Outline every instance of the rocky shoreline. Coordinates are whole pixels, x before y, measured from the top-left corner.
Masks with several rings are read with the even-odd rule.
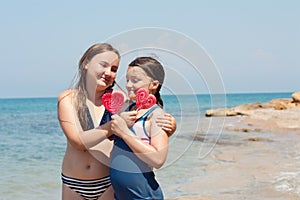
[[[288,130],[300,132],[300,92],[296,92],[292,94],[291,98],[275,99],[265,103],[257,102],[250,104],[245,104],[241,105],[231,108],[221,108],[213,110],[207,110],[205,114],[206,117],[224,117],[241,116],[240,122],[247,126],[241,127],[231,127],[233,130],[243,132],[259,132],[263,130],[268,130],[272,131],[281,130]]]

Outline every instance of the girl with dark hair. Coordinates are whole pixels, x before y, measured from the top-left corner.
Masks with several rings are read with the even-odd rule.
[[[164,163],[166,159],[168,148],[168,135],[166,131],[157,125],[156,119],[165,115],[162,108],[163,104],[160,94],[160,90],[163,83],[165,74],[163,67],[158,61],[151,57],[139,57],[129,64],[126,76],[127,82],[126,86],[130,100],[136,99],[137,91],[142,88],[146,90],[151,94],[155,95],[157,102],[152,107],[144,109],[139,109],[136,118],[135,122],[129,129],[123,113],[121,118],[119,115],[113,115],[111,125],[112,132],[115,134],[114,145],[111,156],[110,173],[112,185],[115,191],[115,200],[122,200],[145,199],[164,199],[163,194],[159,184],[156,180],[154,175],[153,168],[160,168]],[[130,113],[135,112],[136,108],[136,104],[129,106]]]

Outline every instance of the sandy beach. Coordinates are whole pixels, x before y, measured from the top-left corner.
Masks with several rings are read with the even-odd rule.
[[[216,144],[213,150],[205,159],[209,159],[212,161],[203,168],[205,174],[200,178],[196,178],[185,186],[186,189],[192,191],[197,190],[201,190],[202,195],[194,198],[185,198],[188,199],[208,200],[227,199],[237,200],[242,199],[284,199],[289,200],[296,199],[300,199],[300,119],[300,108],[281,109],[267,108],[257,108],[253,109],[247,109],[247,115],[226,115],[222,135],[217,141],[210,139],[209,135],[214,133],[209,133],[199,132],[195,137],[198,142],[207,143],[211,142]],[[220,115],[215,117],[216,118],[225,115]],[[214,127],[218,124],[214,122]],[[218,110],[219,115],[221,110]]]
[[[190,191],[191,196],[184,198],[178,198],[178,200],[210,200],[229,199],[234,200],[247,199],[251,200],[258,199],[284,199],[289,200],[300,199],[300,133],[300,128],[290,127],[286,127],[286,122],[280,118],[284,118],[284,114],[290,115],[291,111],[298,117],[300,110],[290,110],[288,111],[280,111],[277,115],[273,115],[272,120],[261,120],[257,118],[245,117],[226,117],[224,130],[211,153],[205,159],[210,160],[210,163],[201,168],[205,173],[200,177],[196,177],[182,186],[183,190]],[[200,142],[210,143],[209,135],[204,136],[200,133],[194,138]],[[197,196],[193,197],[194,192],[201,190],[201,196]],[[296,124],[300,124],[298,119],[294,118],[289,120]],[[275,127],[273,120],[279,123]],[[261,117],[266,116],[265,113],[261,113]]]

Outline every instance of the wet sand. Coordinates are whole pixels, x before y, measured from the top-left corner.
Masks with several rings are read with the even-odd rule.
[[[254,115],[242,116],[226,117],[222,133],[218,140],[211,139],[210,134],[200,131],[195,137],[196,143],[215,143],[213,150],[201,161],[199,161],[199,166],[195,167],[194,171],[198,170],[199,174],[192,177],[178,189],[187,193],[186,197],[178,198],[178,200],[189,199],[206,200],[229,199],[233,200],[248,199],[246,200],[258,199],[262,200],[267,199],[285,200],[300,199],[300,108],[288,110],[256,110]],[[217,122],[214,122],[213,127],[221,124]]]

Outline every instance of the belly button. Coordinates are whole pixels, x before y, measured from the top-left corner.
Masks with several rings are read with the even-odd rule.
[[[88,165],[87,164],[86,169],[90,169],[91,167],[92,166]]]

